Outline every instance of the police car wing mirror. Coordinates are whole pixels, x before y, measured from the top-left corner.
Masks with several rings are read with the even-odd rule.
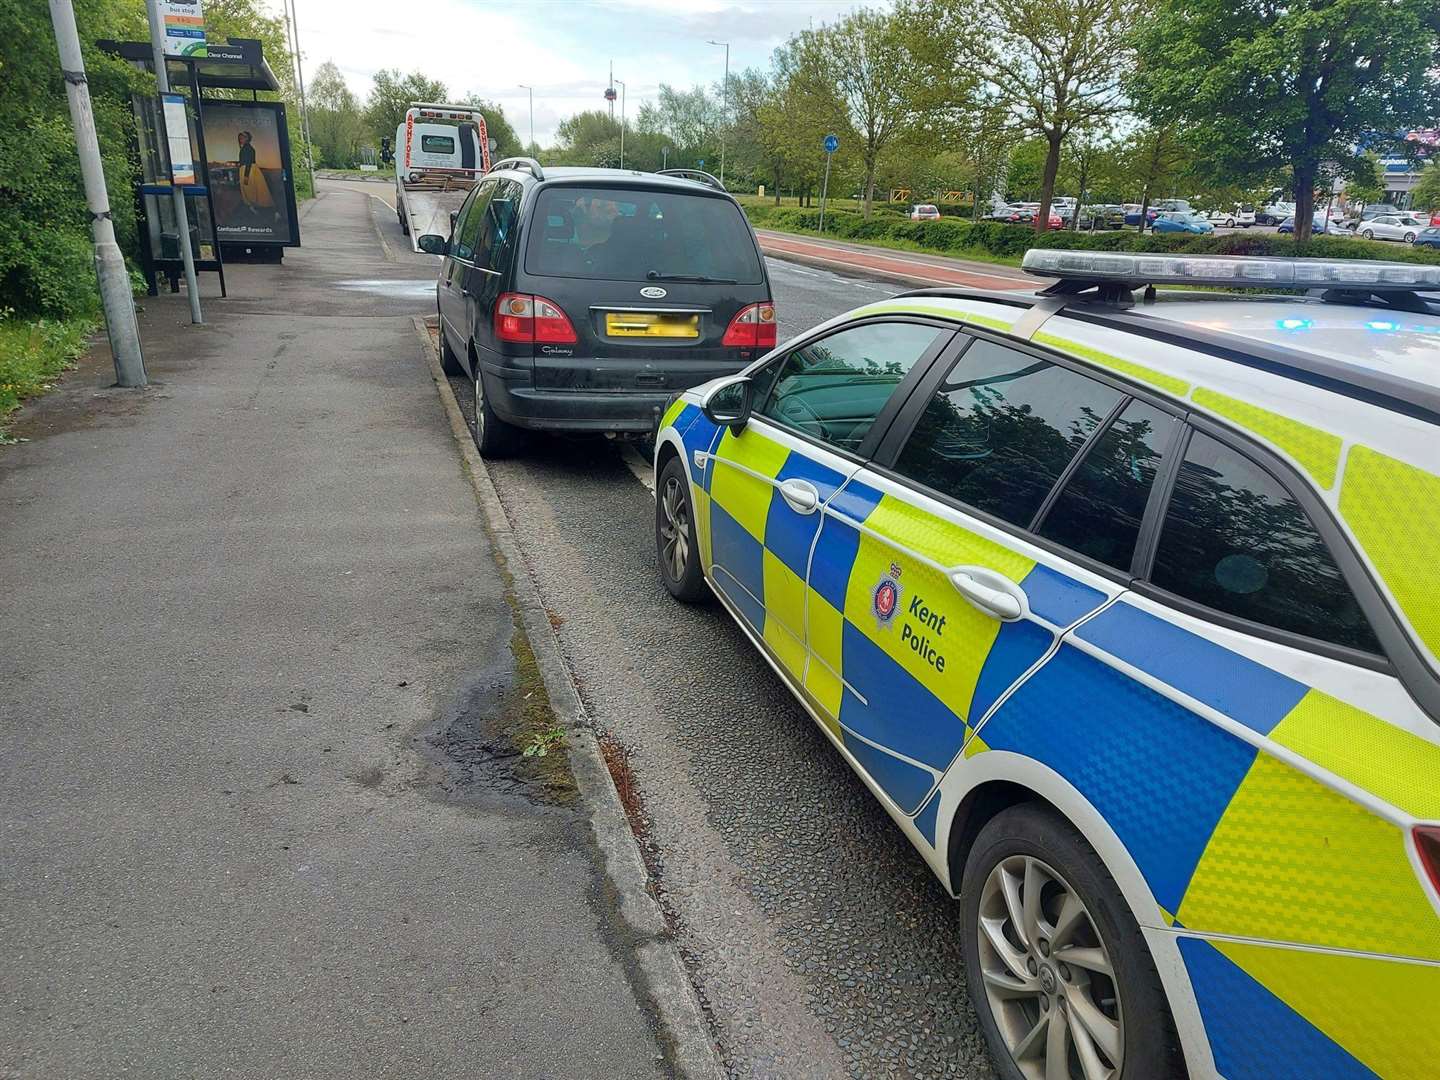
[[[964,599],[983,613],[1006,622],[1017,621],[1024,615],[1027,605],[1024,592],[1010,580],[987,568],[975,566],[963,566],[951,570],[947,575],[954,586]]]
[[[733,433],[738,434],[748,422],[752,408],[753,385],[748,376],[739,375],[722,380],[711,387],[702,400],[701,407],[703,413],[714,425],[730,427]]]

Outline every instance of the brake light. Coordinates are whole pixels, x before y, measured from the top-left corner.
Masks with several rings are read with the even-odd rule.
[[[1440,894],[1440,826],[1430,825],[1421,825],[1414,828],[1416,847],[1422,863],[1436,892]]]
[[[494,316],[494,332],[500,341],[525,344],[537,343],[575,344],[578,339],[572,324],[560,306],[543,297],[528,294],[506,293],[497,298]]]
[[[746,306],[733,318],[722,340],[722,346],[769,349],[777,345],[778,329],[774,304],[770,301]]]

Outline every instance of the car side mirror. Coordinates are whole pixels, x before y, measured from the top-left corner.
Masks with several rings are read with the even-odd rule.
[[[701,402],[701,411],[716,426],[728,426],[734,434],[738,434],[748,422],[753,406],[753,384],[748,376],[738,375],[719,382],[708,391]]]
[[[419,249],[423,252],[440,256],[448,255],[449,243],[447,238],[438,234],[430,233],[421,235],[417,241]]]

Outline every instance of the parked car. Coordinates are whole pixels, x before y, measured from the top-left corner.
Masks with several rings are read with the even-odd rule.
[[[1440,227],[1440,208],[1436,208],[1429,213],[1429,221],[1430,225]]]
[[[1369,221],[1381,216],[1392,215],[1403,215],[1410,212],[1390,204],[1386,203],[1375,203],[1364,206],[1358,216],[1360,222]]]
[[[1322,211],[1312,215],[1312,234],[1330,233],[1336,225]],[[1293,213],[1277,226],[1277,234],[1293,234],[1295,230],[1295,219]]]
[[[1141,216],[1142,204],[1135,203],[1131,204],[1124,204],[1124,225],[1131,226],[1138,226],[1141,221]]]
[[[1256,213],[1256,223],[1260,225],[1277,225],[1283,222],[1286,217],[1294,216],[1296,205],[1292,202],[1274,202],[1260,208]]]
[[[933,220],[940,220],[941,214],[937,206],[930,204],[920,204],[912,207],[909,213],[910,219],[914,221]]]
[[[421,235],[420,249],[444,256],[437,285],[442,362],[447,374],[473,380],[475,440],[482,454],[499,457],[516,450],[524,430],[645,435],[653,431],[668,399],[686,388],[742,368],[776,343],[776,313],[766,267],[753,231],[736,201],[710,175],[686,170],[650,173],[590,168],[543,168],[530,158],[510,158],[495,165],[460,207],[448,235]]]
[[[1024,267],[1070,288],[1048,299],[956,288],[885,300],[824,323],[730,378],[684,393],[668,410],[656,442],[654,530],[660,579],[683,602],[715,597],[765,662],[729,671],[738,698],[773,670],[955,898],[969,994],[1001,1077],[1300,1078],[1430,1075],[1440,974],[1440,590],[1434,589],[1434,539],[1440,532],[1440,368],[1433,325],[1440,308],[1394,282],[1440,268],[1307,259],[1307,282],[1344,282],[1331,299],[1162,291],[1142,310],[1129,302],[1139,284],[1235,288],[1254,261],[1031,249]],[[833,831],[863,858],[849,811],[837,805]],[[1266,259],[1265,290],[1287,283],[1292,262]]]
[[[1124,226],[1126,214],[1125,207],[1118,204],[1101,204],[1082,208],[1079,224],[1080,229],[1117,229]]]
[[[1162,212],[1153,222],[1151,228],[1156,233],[1179,233],[1206,234],[1214,232],[1214,225],[1199,214],[1180,212]]]
[[[1256,223],[1256,216],[1253,208],[1246,203],[1230,210],[1212,210],[1206,215],[1206,219],[1214,225],[1230,228],[1248,228]]]
[[[1407,213],[1380,215],[1372,219],[1362,221],[1358,228],[1358,234],[1365,239],[1391,240],[1413,243],[1421,231],[1427,227],[1426,223],[1417,217]]]
[[[1440,223],[1426,228],[1415,238],[1414,245],[1418,247],[1429,247],[1440,248]]]

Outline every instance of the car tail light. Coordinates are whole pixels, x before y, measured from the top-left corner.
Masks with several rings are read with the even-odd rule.
[[[572,324],[562,309],[555,303],[543,297],[528,294],[504,293],[497,299],[494,316],[495,335],[502,341],[525,344],[540,343],[573,344],[578,340]]]
[[[1414,828],[1416,847],[1422,863],[1436,892],[1440,894],[1440,826],[1430,825],[1421,825]]]
[[[772,348],[777,344],[778,332],[774,303],[765,302],[746,306],[732,319],[722,341],[723,346],[749,348]]]

